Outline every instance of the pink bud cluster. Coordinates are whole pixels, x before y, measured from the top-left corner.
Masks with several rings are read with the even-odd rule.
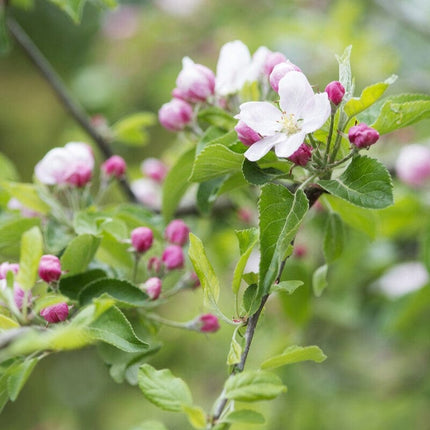
[[[354,126],[349,129],[348,136],[350,142],[355,146],[360,149],[367,148],[377,142],[379,138],[379,133],[373,128],[364,123],[359,124]]]

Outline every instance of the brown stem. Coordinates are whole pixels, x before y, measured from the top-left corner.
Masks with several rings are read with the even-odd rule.
[[[96,144],[105,158],[111,157],[113,153],[108,142],[106,140],[91,124],[87,114],[79,104],[72,98],[64,84],[60,78],[46,58],[18,23],[12,18],[8,16],[7,23],[8,29],[28,57],[48,83],[66,110],[89,136],[93,139]],[[120,185],[127,196],[131,201],[136,202],[136,198],[130,187],[128,182],[125,178],[120,180]]]

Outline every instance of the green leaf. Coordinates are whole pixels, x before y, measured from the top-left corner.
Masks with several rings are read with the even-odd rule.
[[[169,172],[166,177],[163,186],[162,207],[162,211],[165,222],[171,220],[182,198],[190,184],[188,180],[191,173],[194,161],[195,149],[192,148],[180,156],[176,163]]]
[[[326,225],[323,245],[324,255],[327,262],[330,263],[336,260],[342,254],[344,247],[344,232],[342,220],[338,214],[333,212],[329,214]]]
[[[9,372],[9,377],[7,383],[9,397],[11,401],[15,401],[25,384],[39,360],[38,358],[31,358],[33,359],[28,359],[17,365]]]
[[[313,289],[315,296],[320,297],[322,293],[327,286],[328,285],[327,280],[327,276],[328,266],[324,265],[315,270],[312,279],[312,283]]]
[[[0,153],[0,180],[11,181],[15,181],[17,180],[19,176],[17,171],[14,165],[11,160],[8,159],[4,154]],[[1,54],[1,40],[0,42],[0,56]],[[0,31],[1,33],[1,28]],[[1,39],[1,34],[0,37]]]
[[[228,177],[226,176],[222,177],[218,177],[208,181],[203,182],[199,185],[196,198],[197,198],[197,204],[198,208],[204,215],[209,213],[219,194],[221,187]]]
[[[17,257],[19,252],[19,246],[21,238],[24,232],[30,229],[35,226],[40,226],[40,219],[36,218],[20,218],[17,219],[0,222],[0,248],[2,255],[7,255]]]
[[[21,252],[19,264],[20,268],[16,278],[17,284],[18,282],[23,290],[30,290],[34,285],[38,276],[38,268],[41,256],[43,255],[43,240],[41,232],[38,227],[34,227],[23,234],[21,241]]]
[[[247,182],[251,184],[258,185],[263,185],[268,182],[272,182],[276,179],[288,175],[288,171],[287,173],[281,170],[272,167],[268,168],[262,168],[255,162],[250,161],[245,158],[243,161],[242,170],[244,176]],[[292,166],[292,163],[289,165]]]
[[[219,281],[215,273],[213,268],[208,259],[202,242],[198,237],[191,233],[190,234],[189,238],[190,240],[190,245],[188,253],[190,259],[193,265],[195,271],[201,283],[204,295],[205,305],[207,306],[210,304],[216,307],[219,297],[219,289],[220,291]]]
[[[49,0],[56,5],[61,9],[73,20],[75,24],[79,23],[81,19],[82,13],[86,0]]]
[[[20,325],[14,320],[4,315],[0,314],[0,333],[2,330],[6,330],[19,327]]]
[[[235,119],[224,110],[220,108],[214,107],[210,107],[205,109],[200,110],[198,114],[198,120],[203,121],[227,131],[231,130],[237,123],[237,120]]]
[[[222,176],[233,173],[235,173],[240,170],[243,162],[243,155],[233,151],[221,144],[213,144],[204,148],[197,156],[194,163],[191,175],[189,179],[192,182],[203,182]]]
[[[409,126],[417,122],[430,117],[430,96],[424,95],[405,94],[392,97],[386,99],[375,122],[371,125],[382,135],[401,128]]]
[[[392,75],[387,79],[383,82],[377,83],[367,87],[363,90],[359,98],[352,98],[345,104],[344,109],[345,113],[350,117],[352,117],[358,114],[366,109],[375,103],[384,93],[388,86],[392,84],[396,81],[397,77],[396,75]]]
[[[216,143],[221,143],[225,146],[229,146],[223,142],[224,137],[229,135],[231,133],[225,133],[224,130],[215,126],[209,126],[205,131],[197,144],[195,155],[197,155],[207,146]],[[237,141],[237,133],[236,138],[234,141]]]
[[[227,358],[227,365],[231,366],[240,362],[241,358],[242,350],[242,348],[238,341],[236,340],[235,336],[237,332],[235,330],[235,334],[232,338],[229,351]]]
[[[97,261],[98,260],[105,263],[110,266],[124,270],[128,270],[132,267],[133,263],[133,259],[132,255],[129,251],[130,245],[119,240],[112,234],[107,231],[102,231],[102,240],[96,254]]]
[[[260,249],[261,253],[260,268],[260,282],[259,289],[261,294],[267,293],[271,288],[278,274],[281,263],[287,256],[288,251],[291,249],[290,245],[308,209],[308,201],[303,191],[299,190],[294,194],[281,185],[267,184],[262,189],[259,204]]]
[[[248,402],[273,399],[282,393],[287,391],[287,388],[282,383],[278,376],[272,373],[264,371],[244,371],[244,372],[233,375],[228,378],[225,384],[225,396],[227,399]]]
[[[299,280],[289,280],[285,281],[282,281],[277,284],[273,285],[270,291],[271,293],[276,292],[285,292],[289,294],[293,294],[296,289],[304,284],[304,282]]]
[[[335,56],[339,64],[339,80],[342,84],[345,89],[345,94],[343,100],[347,101],[353,96],[354,90],[354,84],[351,71],[350,60],[352,45],[351,45],[346,48],[341,56]]]
[[[186,405],[182,405],[182,409],[186,414],[191,425],[196,429],[205,429],[206,427],[206,414],[204,410],[200,407],[192,405],[192,406],[185,404]]]
[[[82,290],[89,284],[98,279],[106,277],[106,273],[100,269],[93,269],[76,275],[65,277],[60,277],[59,288],[60,292],[68,297],[73,300],[78,300],[79,295]]]
[[[114,346],[117,348],[127,352],[140,352],[148,349],[148,344],[137,337],[130,323],[121,311],[117,307],[112,306],[93,322],[89,326],[88,330],[92,338],[109,344]]]
[[[72,240],[65,250],[61,258],[62,270],[66,271],[68,276],[83,272],[92,260],[100,243],[100,238],[94,236],[89,234],[84,234],[78,236]]]
[[[158,421],[145,421],[145,422],[141,424],[130,429],[131,430],[167,430],[167,429],[164,425],[164,424]]]
[[[133,284],[125,280],[102,278],[103,279],[98,279],[88,284],[83,289],[79,295],[79,300],[82,306],[91,303],[92,299],[105,294],[113,298],[121,304],[125,304],[129,306],[137,307],[144,306],[148,303],[148,296]]]
[[[386,168],[377,160],[364,156],[357,156],[351,162],[346,170],[338,178],[329,180],[321,180],[318,182],[325,190],[334,195],[348,201],[357,206],[373,209],[381,209],[390,206],[393,202],[392,185],[391,178]]]
[[[258,412],[253,410],[242,409],[240,410],[233,411],[229,413],[220,421],[233,424],[235,423],[254,424],[264,424],[265,420],[264,416]]]
[[[144,395],[149,401],[164,410],[174,412],[182,412],[184,405],[192,406],[192,397],[189,389],[185,382],[181,379],[173,376],[170,370],[166,369],[161,370],[157,370],[148,364],[144,364],[139,368],[138,384]]]
[[[49,213],[50,209],[48,205],[43,201],[42,201],[37,192],[36,187],[32,184],[21,183],[13,182],[2,182],[1,187],[5,189],[10,195],[20,201],[21,204],[27,208],[31,209],[41,214],[45,214]]]
[[[232,290],[235,295],[239,292],[242,275],[249,257],[252,251],[258,240],[258,230],[255,228],[251,228],[251,229],[236,231],[235,232],[239,242],[240,254],[240,258],[238,262],[234,271],[233,279],[232,284]]]
[[[138,113],[135,113],[120,120],[111,127],[114,134],[114,139],[131,146],[144,146],[148,141],[148,135],[146,128],[155,124],[156,122],[156,116],[150,112],[142,112]]]
[[[271,369],[294,363],[305,361],[313,361],[318,363],[322,362],[327,358],[321,349],[317,346],[311,346],[303,347],[295,345],[289,347],[281,354],[270,358],[264,361],[261,366],[262,369]]]
[[[253,315],[258,309],[260,305],[260,298],[258,286],[255,284],[253,284],[248,286],[243,295],[243,306],[245,311],[247,315]]]

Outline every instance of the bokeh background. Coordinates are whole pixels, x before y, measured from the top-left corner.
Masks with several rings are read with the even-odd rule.
[[[410,429],[425,430],[430,429],[430,378],[428,367],[430,356],[430,295],[426,267],[428,260],[429,189],[411,189],[396,181],[396,206],[365,218],[350,208],[346,252],[329,273],[329,286],[320,299],[311,295],[311,274],[322,262],[321,240],[326,218],[324,210],[312,210],[297,240],[301,251],[290,259],[286,272],[291,279],[305,279],[305,285],[292,297],[273,297],[262,320],[249,361],[250,369],[291,343],[319,345],[329,357],[323,364],[307,363],[288,366],[277,371],[288,387],[288,393],[275,401],[256,406],[269,418],[263,428],[270,430],[351,430]],[[220,47],[229,40],[241,39],[253,52],[262,45],[281,52],[301,68],[321,91],[329,81],[337,79],[336,55],[352,44],[352,65],[358,94],[365,86],[396,73],[400,77],[389,93],[430,92],[430,3],[426,0],[318,0],[298,1],[252,0],[192,0],[124,1],[115,11],[101,11],[91,3],[86,4],[82,22],[78,27],[64,14],[45,0],[36,0],[32,9],[10,11],[62,77],[69,89],[90,115],[103,115],[110,125],[135,111],[157,112],[161,104],[168,101],[184,55],[214,69]],[[115,383],[93,347],[85,350],[51,356],[40,363],[16,402],[6,406],[0,417],[0,430],[128,430],[148,419],[161,419],[170,430],[189,429],[185,418],[156,410],[135,387]],[[63,109],[41,77],[16,45],[7,56],[0,58],[0,151],[16,165],[16,178],[30,182],[35,164],[50,148],[74,140],[90,141]],[[168,367],[191,385],[194,396],[203,406],[210,407],[226,376],[225,360],[231,335],[230,328],[226,327],[210,337],[162,328],[163,349],[150,360],[156,368]],[[230,307],[229,282],[238,252],[232,228],[244,227],[235,211],[216,218],[188,219],[194,230],[209,244],[209,256],[225,284],[224,304],[228,314]],[[183,143],[157,125],[150,128],[147,146],[115,145],[114,150],[128,160],[132,178],[140,177],[139,163],[150,155],[171,162]],[[385,138],[370,150],[391,168],[401,147],[411,142],[428,143],[430,128],[428,121]],[[164,316],[184,321],[203,311],[200,291],[189,291],[162,310]]]

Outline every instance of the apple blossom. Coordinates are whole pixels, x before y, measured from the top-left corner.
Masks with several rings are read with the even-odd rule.
[[[430,177],[430,149],[426,146],[418,144],[412,144],[404,147],[400,152],[395,164],[395,170],[398,177],[404,182],[409,185],[417,187],[422,186]]]
[[[285,56],[285,55],[279,52],[270,52],[267,56],[265,60],[263,71],[265,75],[270,76],[275,66],[281,63],[288,61]]]
[[[237,133],[238,137],[238,138],[244,145],[249,146],[261,139],[261,136],[254,130],[242,121],[239,121],[235,128],[234,128]]]

